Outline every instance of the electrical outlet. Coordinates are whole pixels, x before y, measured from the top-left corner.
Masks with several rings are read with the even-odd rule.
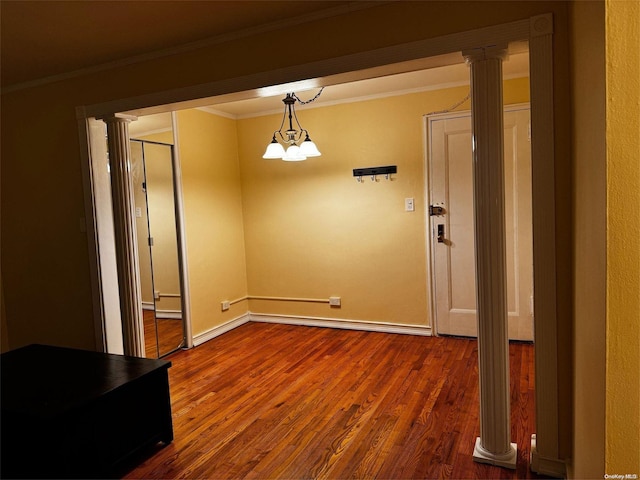
[[[329,297],[329,302],[330,306],[334,306],[338,307],[341,306],[341,297]]]
[[[226,311],[229,310],[230,306],[230,302],[228,301],[224,301],[221,303],[221,307],[222,311]]]

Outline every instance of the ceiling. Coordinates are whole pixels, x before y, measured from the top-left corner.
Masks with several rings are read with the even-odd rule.
[[[381,2],[327,1],[209,1],[177,0],[152,1],[128,0],[123,1],[83,0],[0,0],[1,80],[2,88],[93,67],[122,59],[160,52],[178,46],[183,46],[261,27],[282,27],[288,21],[303,21],[314,16],[336,15],[353,9],[364,8]]]
[[[374,97],[379,97],[409,93],[428,90],[432,90],[470,84],[469,67],[463,63],[463,58],[460,54],[456,63],[450,65],[421,69],[404,73],[390,74],[367,79],[332,85],[325,88],[317,100],[308,105],[295,107],[300,109],[368,99]],[[283,93],[275,95],[213,105],[209,107],[210,111],[224,114],[237,118],[250,117],[283,111]],[[505,78],[512,78],[528,76],[528,52],[510,55],[503,65],[503,71]],[[311,90],[301,89],[296,90],[296,94],[304,101],[311,100],[320,89],[316,88]]]
[[[296,109],[299,113],[305,109],[318,107],[422,91],[439,89],[470,84],[469,70],[460,57],[459,63],[439,67],[429,68],[326,86],[318,98],[311,103],[303,106],[297,105]],[[233,118],[245,118],[283,112],[283,94],[279,93],[275,95],[259,97],[207,106],[202,109],[208,112]],[[170,114],[155,114],[138,117],[138,121],[130,123],[130,132],[133,137],[172,128]],[[529,60],[527,51],[509,55],[503,66],[504,78],[516,78],[528,76],[528,68]],[[308,89],[296,89],[295,93],[304,101],[308,101],[319,92],[318,88]]]

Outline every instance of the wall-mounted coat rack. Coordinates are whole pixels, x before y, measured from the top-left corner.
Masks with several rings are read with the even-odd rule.
[[[376,181],[378,175],[384,175],[386,180],[390,180],[390,175],[397,173],[397,168],[396,164],[391,166],[383,166],[377,167],[359,168],[353,169],[353,176],[357,178],[358,183],[363,181],[362,177],[370,176],[372,181]]]

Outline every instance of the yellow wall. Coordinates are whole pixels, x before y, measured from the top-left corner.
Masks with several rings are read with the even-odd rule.
[[[340,295],[342,308],[331,308],[328,304],[250,300],[250,311],[255,312],[374,321],[423,326],[431,325],[427,307],[424,177],[424,114],[444,109],[465,97],[469,87],[459,87],[319,108],[298,107],[298,117],[317,144],[323,155],[303,162],[288,162],[261,159],[265,147],[281,120],[280,114],[240,120],[238,130],[244,206],[249,291],[251,295],[264,296],[326,298]],[[396,164],[399,172],[389,182],[380,176],[376,183],[367,178],[358,184],[352,174],[353,168],[369,167]],[[528,78],[509,81],[505,87],[505,103],[528,102]],[[415,212],[404,212],[404,198],[415,198]],[[468,102],[459,109],[469,109]]]
[[[640,476],[640,133],[640,2],[606,0],[606,10],[607,104],[606,109],[607,163],[607,335],[606,472],[611,474],[620,473],[634,473]]]
[[[222,312],[220,302],[246,296],[247,286],[241,187],[235,121],[197,110],[178,111],[177,125],[179,138],[178,144],[182,171],[182,180],[184,200],[192,327],[195,336],[238,316],[236,310]],[[246,311],[246,301],[238,305]]]

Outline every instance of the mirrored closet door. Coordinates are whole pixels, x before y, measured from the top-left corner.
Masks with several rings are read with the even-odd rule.
[[[184,341],[184,329],[178,246],[173,168],[173,146],[169,144],[131,139],[131,164],[134,189],[141,289],[144,325],[145,349],[147,358],[160,358],[180,348]]]

